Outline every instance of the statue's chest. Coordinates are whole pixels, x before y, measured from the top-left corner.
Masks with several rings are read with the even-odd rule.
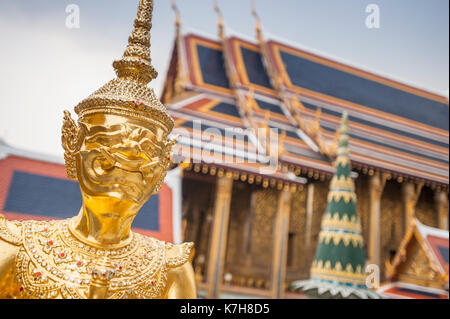
[[[35,222],[24,223],[22,231],[22,245],[16,257],[15,279],[18,284],[19,292],[23,298],[53,298],[82,299],[91,297],[104,298],[158,298],[163,295],[167,284],[167,267],[166,248],[165,244],[156,240],[135,234],[132,241],[128,246],[115,250],[103,250],[79,242],[69,231],[66,220],[59,222]]]

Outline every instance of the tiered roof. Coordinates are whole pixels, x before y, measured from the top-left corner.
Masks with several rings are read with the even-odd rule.
[[[293,282],[291,287],[298,291],[302,290],[314,297],[337,298],[380,298],[377,294],[367,289],[366,284],[365,264],[363,248],[363,239],[361,233],[361,226],[356,207],[356,198],[354,181],[351,176],[351,166],[349,155],[348,116],[344,113],[340,130],[339,146],[335,163],[336,171],[331,181],[327,200],[328,204],[322,220],[318,246],[313,264],[311,268],[311,280]]]
[[[447,98],[328,58],[273,39],[265,39],[258,26],[256,41],[251,41],[234,36],[227,36],[220,22],[218,38],[189,33],[184,34],[178,29],[171,61],[162,95],[163,101],[176,121],[176,127],[190,127],[193,120],[200,119],[205,124],[200,130],[216,127],[221,130],[225,127],[239,127],[245,130],[266,127],[279,130],[282,149],[279,155],[280,163],[279,171],[317,178],[331,178],[334,171],[332,164],[336,152],[339,120],[345,110],[349,116],[351,159],[354,167],[364,173],[376,170],[381,170],[400,180],[411,179],[425,182],[428,186],[448,188],[449,148],[449,107]],[[253,136],[243,142],[242,147],[257,148],[262,139]]]

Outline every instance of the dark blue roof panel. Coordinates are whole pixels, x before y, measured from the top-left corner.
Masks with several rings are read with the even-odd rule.
[[[299,56],[280,50],[280,54],[286,70],[293,85],[333,97],[369,107],[381,111],[399,116],[425,124],[445,130],[449,130],[449,108],[446,104],[404,91],[379,82],[374,81],[315,62]]]
[[[241,51],[247,74],[250,83],[254,84],[271,89],[272,87],[270,80],[265,70],[263,63],[261,54],[259,52],[245,48],[246,47],[241,47]]]
[[[200,45],[197,45],[197,50],[201,72],[204,83],[225,88],[230,88],[224,65],[224,59],[222,51]]]
[[[224,114],[235,117],[240,118],[240,114],[236,106],[237,105],[222,102],[218,104],[211,109],[212,111]]]

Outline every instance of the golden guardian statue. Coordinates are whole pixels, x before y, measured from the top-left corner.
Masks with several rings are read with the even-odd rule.
[[[46,222],[34,221],[10,222],[0,215],[0,298],[147,298],[196,298],[194,274],[191,263],[193,252],[193,243],[174,245],[131,232],[132,220],[152,194],[158,191],[171,164],[170,155],[174,142],[167,139],[174,126],[166,108],[146,85],[158,75],[150,63],[150,31],[152,24],[153,0],[140,0],[137,16],[132,33],[122,59],[112,63],[118,76],[74,107],[78,117],[78,125],[72,119],[69,112],[65,111],[62,132],[62,139],[68,176],[79,181],[83,203],[78,215],[70,219]]]

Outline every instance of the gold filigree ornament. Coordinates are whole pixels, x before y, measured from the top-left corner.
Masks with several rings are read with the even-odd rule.
[[[22,243],[16,259],[16,277],[21,298],[49,298],[80,299],[90,298],[96,293],[95,289],[107,289],[101,293],[107,298],[148,299],[161,298],[167,284],[167,272],[169,268],[177,267],[191,260],[193,254],[192,243],[185,243],[181,245],[174,245],[134,233],[132,233],[132,240],[125,246],[107,250],[81,242],[71,233],[67,220],[47,222],[23,222]]]
[[[5,217],[1,214],[0,215],[0,239],[2,239],[14,245],[20,245],[21,241],[20,230],[21,225],[20,222],[13,222],[15,223],[10,222],[8,223]],[[15,227],[15,229],[14,230],[9,227]]]
[[[334,281],[338,280],[345,283],[352,284],[364,284],[365,282],[366,276],[363,272],[361,265],[357,265],[356,269],[353,269],[353,266],[349,263],[343,268],[342,264],[337,261],[333,268],[330,261],[324,261],[320,260],[318,261],[314,261],[310,271],[311,271],[311,276],[315,278],[319,278],[325,280],[329,280]]]
[[[319,233],[319,243],[323,243],[327,245],[332,241],[335,246],[338,246],[341,241],[343,242],[344,246],[348,247],[347,246],[351,243],[354,247],[359,247],[357,246],[363,247],[363,239],[361,235],[359,234],[330,231],[328,231],[324,230]]]
[[[345,203],[349,203],[352,200],[355,204],[357,199],[355,193],[350,191],[343,191],[333,190],[328,193],[327,201],[330,202],[333,200],[336,202],[339,202],[343,198]]]
[[[339,175],[341,176],[334,175],[330,183],[330,190],[345,190],[354,192],[355,190],[355,186],[353,180],[350,176],[346,177],[343,175]]]
[[[355,215],[352,215],[351,219],[349,219],[348,214],[343,214],[342,218],[340,218],[340,214],[336,211],[334,214],[328,213],[325,214],[322,220],[322,228],[327,229],[337,229],[350,232],[357,233],[361,233],[361,227],[360,223],[358,219]]]

